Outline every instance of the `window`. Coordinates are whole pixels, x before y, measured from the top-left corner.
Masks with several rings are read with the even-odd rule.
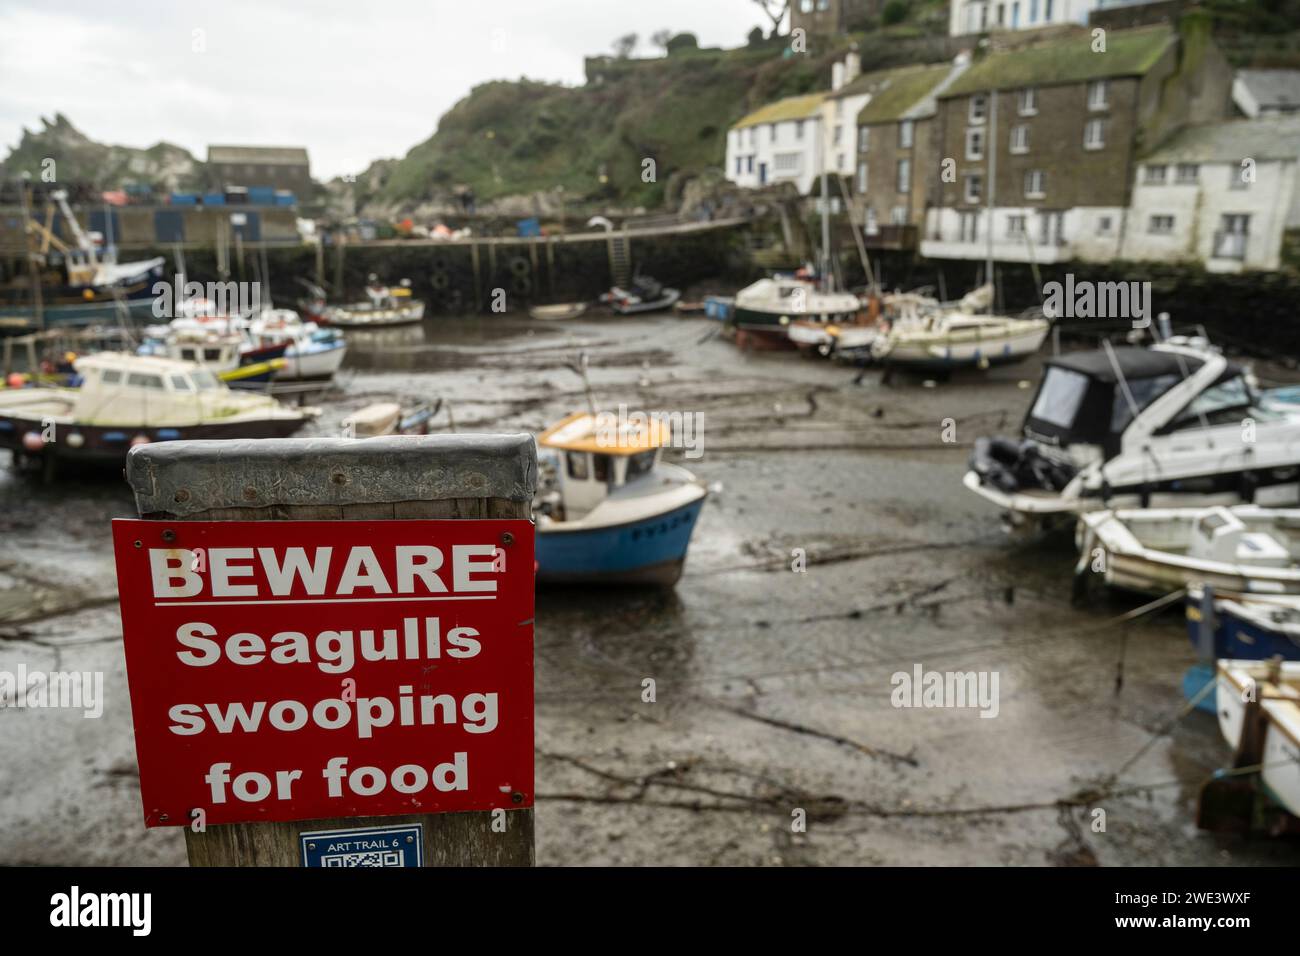
[[[1166,181],[1167,171],[1167,167],[1163,165],[1147,165],[1144,169],[1144,182],[1148,185],[1163,185]]]
[[[1174,226],[1174,217],[1169,215],[1152,215],[1149,221],[1149,233],[1159,235],[1172,233]]]
[[[1176,168],[1176,182],[1180,184],[1195,184],[1198,180],[1199,168],[1197,164],[1179,163]]]
[[[801,0],[800,9],[802,13],[812,13],[814,5],[813,0]]]
[[[629,482],[634,479],[650,472],[653,467],[656,454],[654,450],[650,450],[632,455],[627,460],[625,481]]]
[[[752,174],[754,171],[754,165],[755,157],[751,155],[747,157],[747,172]]]
[[[1024,239],[1026,232],[1026,215],[1009,215],[1007,221],[1007,237],[1011,239]]]
[[[899,126],[899,149],[910,149],[913,145],[914,129],[912,120],[903,120]]]
[[[1013,2],[1011,7],[1012,11],[1011,18],[1011,25],[1013,29],[1018,28],[1020,24],[1020,2]]]
[[[1063,227],[1064,223],[1064,211],[1044,211],[1039,214],[1040,230],[1040,243],[1045,246],[1055,245],[1059,246],[1064,245]]]
[[[1024,186],[1024,193],[1027,198],[1043,198],[1045,195],[1045,173],[1041,170],[1032,170],[1025,173]]]
[[[209,371],[205,369],[195,369],[190,372],[190,377],[193,382],[199,391],[215,390],[220,388],[221,386],[215,376]]]
[[[906,225],[908,220],[908,212],[906,207],[902,206],[896,206],[891,209],[890,219],[892,225]]]
[[[834,115],[838,121],[842,117],[844,104],[842,99],[836,99],[834,103]]]
[[[1025,125],[1012,126],[1010,133],[1010,152],[1016,154],[1021,154],[1029,152],[1029,127]]]
[[[842,126],[837,124],[833,129],[833,140],[832,138],[833,145],[839,145],[842,140]]]
[[[777,138],[777,124],[773,123],[774,124],[769,124],[769,132],[770,130],[769,141],[771,142],[775,142]]]
[[[1241,261],[1245,259],[1246,248],[1248,240],[1250,215],[1245,214],[1222,214],[1220,228],[1214,236],[1214,257]]]
[[[152,389],[163,390],[165,385],[160,375],[140,373],[129,373],[127,377],[127,385]]]
[[[593,454],[592,457],[594,467],[593,471],[595,480],[599,482],[606,483],[611,479],[610,456],[603,454]]]
[[[744,161],[744,157],[736,157],[736,169],[735,171],[737,175],[741,174],[742,170],[742,165]]]
[[[1090,150],[1095,150],[1104,148],[1104,132],[1103,121],[1099,119],[1094,119],[1088,121],[1085,125],[1084,148]]]
[[[866,194],[868,187],[868,164],[865,162],[860,162],[857,171],[857,190],[859,194]]]
[[[568,472],[569,477],[578,480],[584,481],[588,480],[589,475],[588,454],[582,452],[568,451],[566,455]]]
[[[867,152],[869,147],[869,139],[870,127],[861,127],[858,132],[858,148],[860,152]]]
[[[1229,189],[1243,190],[1249,187],[1251,179],[1253,179],[1254,169],[1253,162],[1248,166],[1246,162],[1243,162],[1240,167],[1229,166]],[[1251,176],[1248,180],[1247,171],[1248,167],[1251,171]]]
[[[1086,375],[1077,371],[1061,367],[1049,367],[1029,416],[1032,419],[1060,428],[1070,428],[1087,393],[1090,380]]]
[[[973,242],[978,240],[978,214],[973,212],[960,212],[959,217],[960,240],[964,242]]]
[[[901,193],[906,193],[910,192],[911,182],[910,183],[911,159],[904,158],[899,160],[897,166],[897,191]]]
[[[981,94],[971,97],[969,107],[969,119],[972,124],[980,124],[984,122],[987,114],[987,97]]]
[[[1039,4],[1039,0],[1030,0],[1028,21],[1031,25],[1036,22],[1038,18]]]
[[[1105,110],[1108,105],[1108,80],[1097,80],[1089,83],[1087,91],[1088,106],[1089,110]]]
[[[796,152],[791,153],[779,153],[774,155],[773,160],[774,171],[778,173],[789,174],[797,174],[801,166],[801,154]]]
[[[1109,216],[1102,216],[1098,218],[1097,227],[1097,233],[1100,235],[1107,235],[1111,234],[1113,227],[1113,219]]]
[[[1051,23],[1053,10],[1053,0],[1045,0],[1044,15],[1044,20]]]
[[[971,128],[966,131],[966,160],[977,161],[984,158],[984,144],[985,130],[978,128]]]
[[[836,171],[842,171],[845,167],[845,154],[841,152],[836,155]]]
[[[110,369],[105,369],[101,376],[101,383],[106,385],[109,384],[119,384],[121,381],[121,374],[120,370]]]
[[[185,375],[179,374],[174,374],[170,376],[171,385],[174,391],[183,392],[194,391],[193,387],[189,380]]]
[[[217,362],[221,360],[222,356],[222,351],[218,348],[209,348],[203,350],[204,361],[211,362]]]
[[[1253,405],[1253,395],[1243,376],[1237,375],[1207,389],[1195,398],[1163,431],[1219,425],[1239,425],[1243,414]]]
[[[1132,405],[1121,390],[1117,389],[1113,400],[1110,430],[1113,435],[1120,435],[1133,420],[1133,404],[1140,412],[1184,379],[1184,374],[1171,374],[1129,379],[1129,391],[1133,400]]]
[[[797,120],[795,126],[796,140],[802,140],[804,137],[804,120]]]
[[[964,200],[968,203],[979,203],[982,193],[982,182],[983,178],[982,174],[976,173],[971,173],[966,175],[964,185]]]
[[[1018,101],[1018,109],[1019,115],[1026,116],[1034,115],[1037,113],[1036,102],[1036,88],[1029,87],[1020,90],[1017,95]]]

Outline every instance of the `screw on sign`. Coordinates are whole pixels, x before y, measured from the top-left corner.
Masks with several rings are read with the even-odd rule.
[[[212,824],[432,813],[532,806],[533,796],[533,524],[521,519],[330,521],[164,521],[123,519],[113,524],[126,654],[146,826],[184,825],[200,807]]]

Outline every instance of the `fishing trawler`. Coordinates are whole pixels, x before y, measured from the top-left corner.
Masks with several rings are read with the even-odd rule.
[[[152,288],[164,276],[165,261],[162,257],[119,263],[111,246],[102,249],[103,237],[83,230],[68,204],[66,191],[56,190],[49,193],[43,218],[27,217],[24,229],[36,247],[29,250],[32,275],[17,275],[0,289],[0,324],[29,329],[56,326],[81,327],[106,322],[125,323],[151,315],[155,297]],[[67,243],[54,232],[56,211],[62,217],[72,241]],[[33,297],[33,282],[39,290],[39,302]]]
[[[852,324],[861,308],[861,301],[856,295],[846,292],[822,292],[811,279],[785,275],[760,280],[737,292],[729,321],[736,331],[738,343],[763,348],[786,348],[803,344],[816,349],[832,341],[826,327],[835,323]],[[799,331],[792,333],[791,329],[797,322]]]
[[[28,388],[0,391],[0,447],[11,449],[20,465],[39,461],[51,476],[55,460],[120,465],[130,447],[148,442],[189,439],[288,437],[317,415],[315,408],[289,408],[266,396],[233,392],[201,365],[166,358],[107,352],[76,359],[75,368],[82,381],[78,387]]]
[[[686,469],[661,461],[662,448],[672,439],[669,429],[651,417],[645,424],[616,428],[612,414],[607,427],[605,417],[579,412],[566,417],[538,435],[539,487],[533,508],[537,523],[536,554],[538,581],[558,583],[650,584],[671,587],[681,576],[692,531],[707,495],[706,487]]]
[[[1051,358],[1025,418],[1020,438],[978,438],[963,482],[967,488],[1004,510],[1012,527],[1028,529],[1061,522],[1083,512],[1105,509],[1231,505],[1247,502],[1268,506],[1300,505],[1300,416],[1267,409],[1258,401],[1249,370],[1212,347],[1205,339],[1177,336],[1148,347],[1113,346]]]

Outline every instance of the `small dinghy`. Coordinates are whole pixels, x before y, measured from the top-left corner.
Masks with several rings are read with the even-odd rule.
[[[680,298],[681,292],[677,289],[669,287],[648,276],[639,276],[633,279],[631,289],[623,289],[617,286],[601,296],[601,302],[607,304],[611,310],[620,315],[630,315],[671,309]]]
[[[538,435],[539,485],[533,508],[537,524],[536,553],[538,581],[557,583],[652,584],[670,588],[680,578],[693,529],[707,494],[704,485],[684,468],[661,461],[662,448],[672,439],[668,429],[654,419],[621,427],[613,414],[574,413]]]
[[[1200,585],[1188,587],[1185,611],[1189,637],[1195,647],[1212,659],[1266,660],[1275,656],[1288,660],[1300,660],[1300,595],[1256,596],[1230,595],[1220,596]]]
[[[1161,595],[1197,584],[1209,585],[1219,594],[1300,594],[1300,509],[1274,509],[1251,505],[1231,507],[1218,506],[1200,509],[1142,509],[1090,512],[1081,517],[1077,533],[1080,550],[1079,574],[1090,574],[1093,566],[1103,568],[1105,583],[1116,588]]]
[[[1249,773],[1220,773],[1202,788],[1198,809],[1198,826],[1209,829],[1226,829],[1223,817],[1242,804],[1231,798],[1244,790],[1249,797],[1256,787],[1293,816],[1300,816],[1300,662],[1238,660],[1226,659],[1217,663],[1215,698],[1220,729],[1226,742],[1234,749],[1233,770],[1259,769]],[[1248,829],[1250,806],[1249,799],[1237,819]]]
[[[564,303],[549,305],[533,306],[528,309],[529,314],[534,320],[547,321],[558,321],[571,320],[582,316],[586,311],[589,305],[585,302],[578,302],[574,303]]]

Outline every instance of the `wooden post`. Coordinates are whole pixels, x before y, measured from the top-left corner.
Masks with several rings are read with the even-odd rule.
[[[328,438],[166,442],[133,447],[127,459],[126,472],[141,518],[167,520],[335,520],[453,518],[530,518],[537,473],[536,452],[531,435],[459,435],[363,439]],[[493,832],[491,811],[408,816],[213,825],[201,833],[185,828],[190,866],[300,866],[299,834],[310,831],[421,823],[424,828],[424,866],[531,866],[534,862],[534,814],[531,808],[508,811],[506,833]]]

